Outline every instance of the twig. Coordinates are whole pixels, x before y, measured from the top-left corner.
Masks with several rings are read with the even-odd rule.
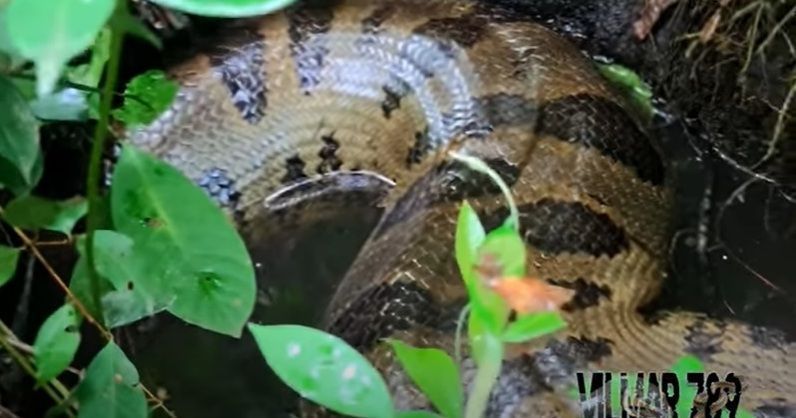
[[[83,317],[98,330],[106,340],[112,340],[113,338],[109,331],[96,321],[81,301],[74,294],[41,253],[31,238],[26,235],[25,232],[17,227],[12,227],[14,231],[23,242],[25,246],[43,266],[49,275],[53,278],[56,283],[64,292],[69,302],[73,304]],[[5,212],[0,207],[0,216]]]
[[[0,330],[4,331],[0,339],[0,344],[5,350],[23,370],[33,378],[36,379],[36,374],[30,362],[13,346],[7,340],[10,335],[8,327],[0,320]],[[55,377],[45,384],[40,387],[59,405],[65,402],[69,395],[69,391]],[[71,417],[75,416],[71,411],[67,409],[67,413]],[[48,385],[50,383],[52,387]]]

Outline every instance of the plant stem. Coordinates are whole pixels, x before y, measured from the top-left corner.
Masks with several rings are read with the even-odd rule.
[[[503,347],[501,342],[496,337],[486,334],[482,337],[488,339],[487,345],[492,345],[484,351],[484,357],[477,369],[472,388],[468,397],[467,404],[465,410],[465,418],[482,418],[486,410],[492,388],[498,377],[501,369],[503,354]]]
[[[102,218],[99,210],[101,203],[100,191],[101,169],[102,156],[108,131],[110,109],[114,89],[118,75],[121,53],[123,32],[116,28],[111,27],[111,36],[110,55],[100,103],[98,124],[94,133],[89,165],[87,189],[88,199],[87,232],[85,249],[92,297],[96,312],[97,320],[100,324],[104,324],[104,317],[102,308],[99,282],[100,278],[96,270],[94,259],[94,233],[100,226]],[[118,1],[115,13],[119,13],[126,5],[126,1]]]
[[[449,155],[453,158],[460,161],[466,165],[471,169],[485,174],[491,178],[498,186],[506,199],[510,211],[510,215],[506,222],[516,229],[519,228],[519,216],[517,207],[515,203],[510,189],[497,172],[496,172],[482,160],[478,158],[452,151]]]

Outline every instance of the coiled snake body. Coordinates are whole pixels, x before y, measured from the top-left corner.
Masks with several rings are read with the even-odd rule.
[[[268,225],[307,221],[335,199],[378,200],[387,210],[334,295],[325,326],[367,354],[384,373],[402,408],[427,406],[377,340],[391,336],[419,345],[451,346],[452,325],[466,297],[452,253],[456,216],[461,201],[467,198],[490,228],[506,217],[502,198],[490,181],[445,158],[445,151],[451,147],[486,160],[511,186],[517,200],[532,275],[576,290],[575,297],[565,307],[568,330],[534,345],[513,347],[488,411],[489,416],[566,416],[565,403],[556,391],[571,381],[578,370],[664,371],[683,353],[695,354],[722,377],[730,371],[743,378],[742,406],[761,416],[795,416],[796,365],[793,343],[776,331],[687,312],[659,312],[646,316],[637,312],[656,297],[662,285],[672,198],[663,158],[621,100],[596,73],[589,60],[562,38],[509,12],[466,1],[379,1],[349,0],[318,5],[306,4],[240,25],[227,40],[172,70],[182,85],[174,105],[150,126],[130,133],[130,141],[173,164],[208,190],[233,216],[249,240],[266,240]]]

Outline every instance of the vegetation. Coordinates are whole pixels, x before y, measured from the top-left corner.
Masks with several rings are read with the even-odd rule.
[[[102,188],[101,162],[112,120],[129,127],[150,122],[168,106],[177,89],[161,72],[147,72],[133,79],[121,93],[115,93],[123,36],[136,36],[160,46],[157,36],[130,14],[126,0],[0,0],[0,109],[0,184],[13,200],[0,209],[3,221],[11,226],[21,246],[0,246],[0,287],[13,278],[22,251],[41,262],[64,293],[64,302],[41,326],[32,346],[21,341],[0,321],[0,345],[56,403],[51,414],[85,418],[113,416],[146,417],[154,407],[174,416],[155,395],[141,384],[137,370],[115,342],[110,331],[156,313],[167,312],[191,324],[235,338],[242,336],[255,302],[254,270],[242,240],[228,219],[196,185],[172,167],[129,144],[119,143],[121,151],[107,190]],[[455,359],[437,348],[416,348],[396,340],[387,340],[405,371],[438,411],[396,411],[382,377],[359,353],[338,338],[310,328],[291,325],[266,326],[247,324],[268,364],[299,395],[339,412],[360,417],[481,417],[501,367],[506,344],[527,341],[562,329],[566,324],[557,312],[523,312],[511,320],[509,312],[517,307],[494,289],[496,282],[485,279],[479,268],[486,258],[497,260],[496,283],[510,282],[521,286],[526,277],[526,248],[519,234],[519,219],[507,187],[480,161],[453,155],[475,169],[485,171],[500,184],[512,210],[503,225],[487,233],[473,210],[466,202],[460,209],[454,253],[470,300],[460,322],[467,325],[467,339],[477,370],[466,397],[461,378],[458,334]],[[81,121],[97,119],[88,171],[87,194],[58,202],[34,194],[44,168],[39,128],[50,121]],[[293,0],[153,0],[178,10],[210,16],[235,17],[262,14],[285,6]],[[57,275],[39,250],[41,230],[59,234],[75,246],[81,255],[68,282]],[[59,380],[70,367],[86,332],[93,330],[106,341],[72,389]],[[112,108],[115,94],[125,97],[120,107]],[[638,96],[648,100],[646,89],[633,87]],[[87,55],[89,60],[76,64],[76,58]],[[76,227],[85,218],[85,230]]]

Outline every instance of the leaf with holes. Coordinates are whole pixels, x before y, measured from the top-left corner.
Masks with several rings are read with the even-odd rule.
[[[524,315],[508,325],[501,338],[504,343],[522,343],[557,331],[565,327],[566,323],[558,312],[544,312]]]
[[[56,231],[69,235],[75,225],[87,212],[87,202],[82,196],[62,201],[55,201],[34,196],[26,195],[13,200],[6,209],[5,217],[8,222],[23,229],[36,230],[42,229]]]
[[[36,367],[36,377],[39,382],[45,382],[59,375],[72,361],[80,343],[81,337],[79,332],[80,318],[71,304],[65,304],[48,317],[39,329],[33,345],[34,355],[34,360]]]
[[[385,383],[380,375],[360,353],[337,337],[316,329],[295,325],[263,326],[249,323],[249,328],[268,365],[282,381],[303,397],[341,414],[357,417],[380,418],[392,418],[394,414],[392,402]]]
[[[241,17],[261,15],[273,12],[285,8],[297,0],[153,0],[153,2],[174,9],[193,14],[215,17]]]
[[[245,245],[230,221],[202,190],[171,166],[129,145],[125,145],[115,169],[111,189],[111,213],[116,230],[133,239],[135,256],[140,259],[142,277],[146,277],[146,290],[155,296],[175,296],[167,311],[188,322],[224,334],[239,337],[246,322],[254,307],[255,297],[255,278],[254,269]]]
[[[178,85],[173,81],[168,79],[163,71],[155,70],[150,70],[133,78],[126,87],[124,102],[121,108],[113,110],[112,114],[117,119],[129,126],[144,125],[152,122],[171,104],[178,90]]]
[[[457,418],[462,416],[463,406],[463,394],[459,370],[453,360],[442,350],[431,348],[416,348],[394,339],[386,340],[392,347],[397,357],[407,374],[428,398],[431,403],[447,418]]]
[[[39,143],[39,124],[32,113],[26,100],[12,81],[4,77],[0,76],[0,132],[0,183],[17,195],[24,195],[37,184],[42,174],[43,166],[43,160]]]
[[[128,359],[120,348],[110,341],[95,357],[86,370],[85,377],[75,391],[75,396],[79,405],[79,418],[106,418],[110,417],[125,418],[144,418],[148,416],[148,411],[146,399],[140,384],[139,375],[135,367]]]
[[[73,57],[82,52],[90,46],[112,13],[115,4],[114,0],[27,0],[11,2],[7,9],[6,21],[8,33],[14,47],[22,56],[36,62],[37,92],[39,96],[49,94],[54,88],[64,65]]]
[[[0,246],[0,287],[9,281],[13,276],[16,270],[20,251],[18,248],[13,248],[4,246]]]
[[[125,325],[155,314],[167,308],[176,296],[172,294],[157,294],[158,288],[149,288],[149,278],[144,272],[145,261],[134,252],[134,243],[128,236],[112,231],[100,230],[95,232],[95,260],[97,272],[111,283],[115,290],[107,293],[102,297],[102,303],[105,316],[106,325],[112,328]]]

